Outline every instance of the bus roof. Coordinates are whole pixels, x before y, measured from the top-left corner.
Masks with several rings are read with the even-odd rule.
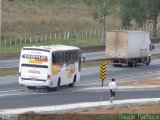
[[[50,45],[48,46],[34,46],[28,47],[24,47],[21,49],[27,48],[35,50],[38,49],[48,50],[52,52],[56,51],[54,52],[58,51],[71,50],[81,50],[77,47],[72,46],[60,45]]]

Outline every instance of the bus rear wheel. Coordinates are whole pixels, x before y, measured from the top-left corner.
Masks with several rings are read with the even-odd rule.
[[[59,77],[57,84],[57,86],[53,89],[56,91],[58,91],[60,89],[60,85],[61,81]]]
[[[72,83],[69,84],[69,87],[73,87],[76,81],[76,75],[75,75]]]

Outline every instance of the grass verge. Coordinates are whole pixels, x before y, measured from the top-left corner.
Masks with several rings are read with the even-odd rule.
[[[0,77],[9,76],[13,75],[17,75],[18,73],[18,68],[7,68],[3,69],[0,69]]]
[[[37,114],[33,112],[30,112],[22,114],[18,116],[18,119],[26,119],[24,118],[35,120],[143,120],[151,120],[151,116],[155,120],[156,117],[156,120],[160,120],[160,104],[151,104],[149,105],[138,106],[132,107],[125,107],[109,109],[105,108],[101,108],[95,109],[85,110],[78,112],[73,112],[57,114]]]
[[[160,59],[160,55],[158,54],[154,54],[156,55],[152,55],[152,60]]]
[[[13,75],[17,75],[18,73],[18,68],[7,68],[3,69],[0,69],[0,77],[9,76]],[[100,62],[101,61],[88,61],[84,63],[82,63],[82,68],[92,67],[99,66]]]
[[[81,64],[81,67],[84,68],[91,67],[100,66],[100,61],[86,61],[86,62]]]
[[[86,38],[77,38],[63,39],[59,39],[48,41],[44,42],[46,41],[41,42],[39,41],[40,42],[35,42],[35,41],[31,43],[30,44],[29,39],[26,44],[22,43],[22,45],[11,45],[13,46],[2,47],[1,51],[5,52],[6,53],[16,53],[20,52],[21,48],[24,46],[42,46],[47,45],[58,44],[67,45],[81,47],[88,47],[93,46],[102,45],[101,42],[101,41],[100,37],[90,37]]]
[[[18,73],[18,69],[16,68],[17,69],[13,68],[9,68],[5,69],[0,69],[0,77],[6,76],[15,75]],[[88,61],[84,62],[82,61],[81,67],[84,68],[93,67],[100,66],[100,62],[103,60],[100,60],[96,61]],[[152,55],[152,59],[155,60],[156,59],[160,59],[160,56],[158,55]]]

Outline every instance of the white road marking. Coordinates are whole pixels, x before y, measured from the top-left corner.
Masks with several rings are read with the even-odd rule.
[[[42,95],[46,94],[50,94],[48,92],[46,93],[37,92],[37,93],[33,91],[34,92],[29,92],[25,91],[27,92],[23,91],[25,92],[15,93],[4,93],[2,94],[1,92],[0,97],[11,96],[18,96],[31,95],[41,95],[44,94]],[[58,92],[57,91],[57,93],[58,93]]]
[[[119,76],[119,78],[122,78],[126,76],[124,76]]]
[[[119,85],[118,90],[125,90],[123,89],[128,90],[129,89],[136,90],[148,88],[159,88],[159,86],[151,85],[146,86],[148,85],[144,86],[120,86]],[[99,87],[90,87],[78,89],[76,89],[82,91],[91,90],[109,90],[108,86],[103,86]]]
[[[80,74],[84,76],[91,75],[97,73],[98,73],[98,71],[96,72],[92,72],[85,74],[87,73],[82,73]]]
[[[134,77],[136,75],[127,75],[130,77]]]
[[[147,73],[152,74],[154,72],[149,72]]]
[[[139,73],[139,75],[144,75],[146,73]]]
[[[12,90],[4,91],[0,91],[0,93],[4,93],[15,92],[20,91],[24,91],[26,89],[15,89],[17,90]]]
[[[14,83],[18,83],[16,82],[2,82],[4,83],[0,83],[0,85],[9,84]]]

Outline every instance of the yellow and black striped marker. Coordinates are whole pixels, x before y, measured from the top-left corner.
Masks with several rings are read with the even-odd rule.
[[[103,87],[103,82],[106,78],[107,68],[107,62],[106,61],[102,61],[100,64],[100,78],[102,81],[102,85]]]

